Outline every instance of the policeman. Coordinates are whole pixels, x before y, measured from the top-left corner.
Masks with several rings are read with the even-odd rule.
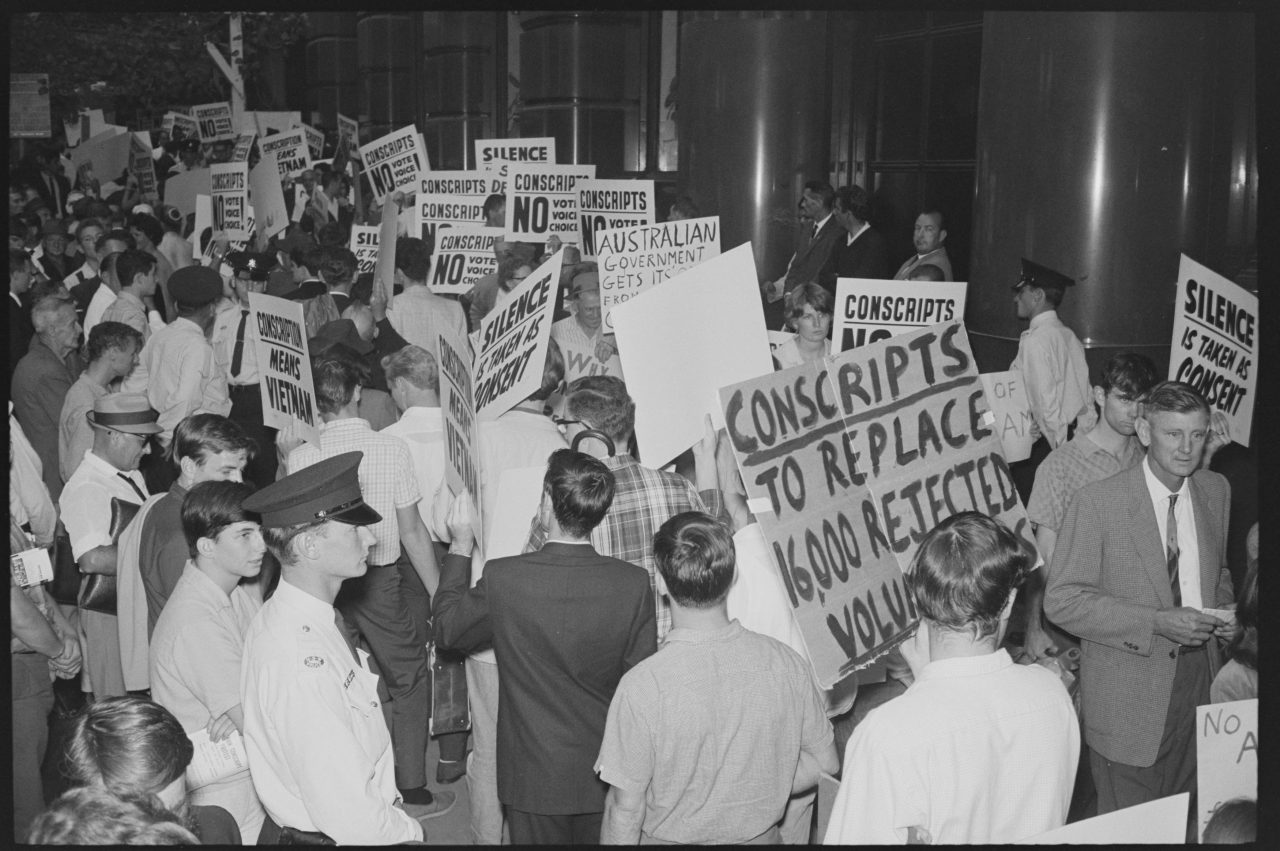
[[[254,620],[246,634],[241,676],[245,744],[254,783],[269,818],[261,840],[267,842],[278,826],[280,844],[390,844],[424,839],[422,820],[446,813],[455,801],[454,793],[440,790],[428,804],[405,804],[396,790],[391,742],[366,652],[356,649],[333,602],[344,580],[364,575],[373,535],[365,528],[382,517],[363,500],[358,479],[361,451],[330,457],[265,487],[245,500],[244,509],[261,515],[264,540],[283,568],[278,588]]]
[[[275,480],[277,472],[277,455],[274,450],[276,429],[265,426],[260,390],[261,375],[258,366],[256,350],[257,330],[250,321],[249,292],[263,293],[275,260],[271,255],[244,251],[230,252],[225,259],[234,271],[231,281],[232,299],[227,301],[217,316],[211,336],[218,366],[227,379],[231,409],[228,417],[237,423],[258,443],[258,450],[245,469],[245,476],[260,487]]]

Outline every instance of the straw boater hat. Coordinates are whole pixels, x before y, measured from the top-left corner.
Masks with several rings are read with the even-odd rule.
[[[92,410],[85,414],[91,426],[141,435],[150,435],[162,433],[163,429],[158,423],[158,412],[151,407],[146,396],[142,394],[115,393],[104,396],[96,400]]]

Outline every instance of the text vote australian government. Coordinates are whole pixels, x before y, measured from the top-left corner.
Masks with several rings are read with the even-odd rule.
[[[892,281],[883,280],[839,278],[837,283],[833,322],[833,339],[835,350],[843,351],[892,337],[910,330],[944,322],[963,320],[967,287],[965,282]]]
[[[1168,378],[1188,383],[1206,397],[1211,409],[1223,412],[1229,420],[1231,439],[1247,447],[1249,443],[1257,382],[1258,336],[1258,297],[1184,255],[1180,263]]]
[[[564,254],[563,248],[540,266],[496,305],[484,319],[476,336],[475,379],[475,405],[480,421],[492,420],[520,402],[540,386],[549,343],[557,288]]]
[[[606,330],[613,331],[612,308],[634,297],[647,289],[720,254],[720,224],[717,216],[601,231],[595,234],[602,308]]]
[[[493,173],[476,170],[429,171],[422,176],[417,195],[417,215],[422,239],[435,240],[437,227],[475,226],[484,224],[484,202],[490,194],[502,194],[503,180]]]
[[[466,337],[459,334],[452,328],[444,327],[438,337],[437,361],[440,369],[439,398],[445,434],[445,477],[450,488],[456,495],[465,489],[471,494],[473,514],[478,536],[487,518],[482,518],[482,505],[478,432],[478,421],[475,405],[471,347]]]
[[[282,180],[296,178],[313,165],[306,139],[305,132],[302,128],[295,128],[287,132],[264,137],[259,142],[259,149],[261,157],[275,162]]]
[[[411,124],[360,147],[361,160],[377,204],[381,204],[388,193],[399,190],[407,193],[417,191],[420,179],[430,168],[426,152],[421,146],[420,138],[415,125]]]
[[[264,424],[273,428],[281,429],[293,426],[307,441],[318,443],[317,410],[302,303],[258,293],[249,293],[251,321],[258,332],[255,344],[259,367],[262,376],[260,390],[263,407]]]
[[[582,236],[581,253],[584,259],[595,259],[597,255],[597,245],[596,234],[603,231],[654,223],[655,218],[654,185],[652,180],[592,180],[578,181],[580,226]]]
[[[953,322],[922,329],[721,389],[720,393],[727,429],[752,506],[770,545],[819,679],[824,688],[869,663],[905,638],[919,617],[903,583],[903,573],[923,536],[946,516],[972,509],[996,518],[1030,542],[1032,533],[999,444],[963,324]]]
[[[577,181],[595,178],[595,165],[549,165],[522,163],[512,163],[508,172],[505,229],[508,241],[546,242],[551,236],[557,236],[564,244],[581,245]]]
[[[475,139],[475,167],[479,170],[495,173],[503,182],[507,178],[509,164],[521,162],[548,164],[557,163],[555,137],[537,137],[535,138],[489,139]]]
[[[469,291],[480,279],[497,271],[498,262],[493,248],[494,242],[502,238],[503,229],[473,225],[442,228],[437,233],[431,271],[430,290],[437,294],[461,294]]]

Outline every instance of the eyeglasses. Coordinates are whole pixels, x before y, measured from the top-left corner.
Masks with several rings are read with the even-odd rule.
[[[127,432],[116,429],[108,429],[117,434],[124,435],[138,440],[140,444],[145,444],[148,439],[148,435]]]

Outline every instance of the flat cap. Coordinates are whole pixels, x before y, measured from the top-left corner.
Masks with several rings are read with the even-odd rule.
[[[1033,286],[1039,288],[1052,288],[1063,289],[1075,285],[1075,280],[1063,274],[1023,258],[1021,262],[1021,275],[1019,281],[1012,289],[1016,290],[1023,286]]]
[[[222,278],[214,269],[203,266],[188,266],[173,272],[169,280],[169,291],[175,301],[193,307],[199,307],[216,301],[223,295],[223,285]]]
[[[383,517],[363,500],[358,477],[358,468],[364,453],[356,451],[333,456],[287,476],[257,491],[244,500],[243,509],[260,515],[262,527],[285,527],[299,524],[330,520],[351,525],[368,525],[381,521]]]
[[[247,272],[252,280],[265,281],[276,262],[274,256],[262,253],[243,251],[235,251],[227,254],[225,260],[234,270],[237,275],[243,272]]]

